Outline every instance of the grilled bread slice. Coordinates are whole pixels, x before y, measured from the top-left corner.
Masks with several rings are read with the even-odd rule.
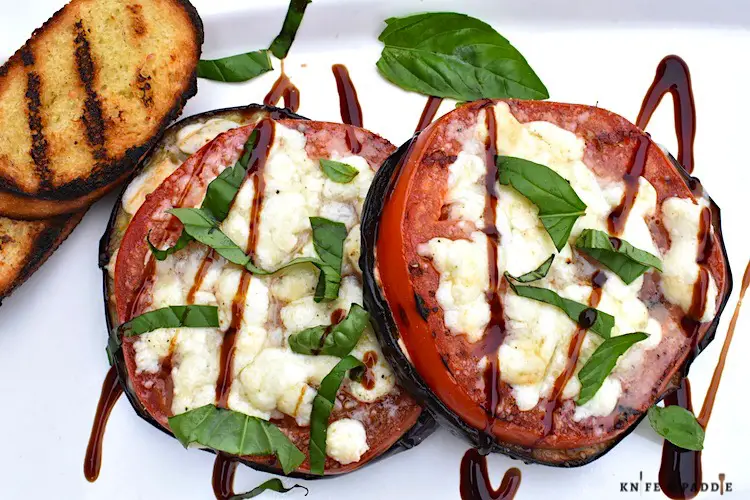
[[[26,280],[38,267],[42,265],[71,232],[83,217],[83,211],[72,215],[62,216],[46,220],[34,221],[21,221],[0,217],[0,300],[9,295],[12,291]]]
[[[42,218],[75,211],[87,206],[127,176],[169,123],[179,115],[186,100],[196,93],[196,68],[203,39],[202,23],[193,6],[186,0],[73,0],[31,35],[31,39],[0,68],[0,190],[0,214],[17,218]]]

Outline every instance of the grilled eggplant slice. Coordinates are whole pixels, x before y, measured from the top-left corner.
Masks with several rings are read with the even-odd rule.
[[[249,351],[250,331],[240,330],[237,337],[232,388],[228,403],[230,409],[270,417],[303,452],[307,453],[309,406],[315,388],[304,383],[295,407],[288,406],[253,408],[261,402],[246,396],[251,385],[264,383],[256,376],[265,369],[278,370],[277,379],[296,376],[284,371],[284,360],[290,359],[297,371],[304,362],[329,370],[338,358],[330,356],[302,356],[283,349],[285,335],[312,323],[327,324],[352,302],[361,302],[361,280],[356,264],[358,253],[358,214],[371,176],[394,148],[387,141],[366,131],[335,124],[312,122],[275,108],[252,106],[201,114],[172,126],[126,190],[114,210],[109,227],[101,243],[101,263],[104,273],[109,331],[129,318],[157,305],[159,290],[170,285],[160,279],[162,267],[175,278],[189,260],[201,260],[205,266],[192,297],[171,297],[179,302],[205,302],[209,288],[223,297],[228,281],[243,273],[195,241],[156,265],[156,273],[146,277],[143,263],[153,259],[145,241],[147,234],[160,247],[174,241],[180,228],[162,214],[178,199],[188,207],[201,199],[209,181],[239,157],[243,145],[255,127],[274,127],[273,147],[263,171],[265,187],[261,210],[269,210],[270,218],[260,215],[260,231],[271,230],[276,238],[298,238],[279,258],[290,257],[309,244],[309,229],[293,229],[294,210],[309,211],[297,203],[306,191],[324,204],[317,209],[321,215],[345,221],[349,229],[344,268],[340,299],[328,305],[313,303],[308,281],[316,274],[303,266],[278,276],[250,278],[251,310],[245,320],[260,322],[253,328],[255,334],[268,335],[267,344],[279,346],[260,350],[254,359]],[[415,446],[435,430],[435,421],[405,392],[393,383],[393,377],[368,327],[352,354],[380,360],[368,369],[375,383],[370,389],[359,383],[345,382],[330,422],[347,418],[361,422],[366,434],[366,448],[352,449],[326,461],[325,476],[353,471],[372,461]],[[144,363],[148,342],[160,343],[158,331],[136,338],[117,339],[123,346],[112,357],[125,392],[137,413],[151,424],[170,434],[167,417],[215,400],[216,370],[207,376],[208,396],[193,393],[185,399],[184,371],[189,369],[190,359],[176,335],[162,345],[174,368],[164,371],[166,356]],[[331,158],[354,163],[361,171],[350,184],[334,184],[317,173],[319,158]],[[221,226],[234,239],[239,231],[247,238],[249,212],[254,188],[241,188],[226,221],[242,221],[234,227]],[[280,468],[274,457],[247,457],[241,460],[255,469],[281,474]],[[260,233],[256,265],[272,265],[263,259],[263,251],[275,246],[266,233]],[[187,334],[221,341],[222,331],[200,332],[183,331]],[[307,460],[292,476],[312,479]],[[207,366],[217,366],[217,344],[210,353],[204,353]],[[362,150],[354,157],[346,137],[354,137]],[[257,309],[265,300],[259,290],[267,290],[269,314]],[[185,189],[179,193],[168,188],[177,180]],[[280,214],[288,218],[276,224],[266,224]],[[188,183],[183,183],[187,170],[196,173]],[[207,176],[197,174],[199,168],[214,170]],[[311,167],[310,178],[295,178]],[[199,363],[194,373],[199,379],[203,374]],[[282,362],[275,365],[269,351]],[[234,298],[224,305],[231,309]],[[239,287],[235,282],[230,295]]]
[[[365,299],[384,352],[403,385],[447,426],[476,446],[530,462],[567,467],[584,465],[603,455],[635,427],[650,406],[674,389],[692,349],[698,353],[712,339],[733,283],[721,234],[719,209],[704,193],[699,183],[651,141],[650,137],[620,116],[598,108],[548,102],[508,100],[468,103],[449,113],[399,149],[378,172],[365,204],[362,226]],[[614,316],[613,336],[643,330],[651,336],[628,349],[590,401],[577,404],[581,387],[578,372],[602,341],[581,316],[576,323],[554,306],[516,295],[510,283],[550,289],[569,300]],[[521,193],[535,187],[557,197],[548,175],[543,181],[522,169],[512,185],[510,177],[498,184],[497,155],[530,160],[563,177],[587,207],[559,252],[539,216],[540,209]],[[611,233],[613,246],[625,241],[660,258],[662,272],[651,268],[627,286],[617,274],[572,247],[584,228]],[[552,254],[555,258],[544,278],[522,283],[504,275],[520,276],[539,267]]]

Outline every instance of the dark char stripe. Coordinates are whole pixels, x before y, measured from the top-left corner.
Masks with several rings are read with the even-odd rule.
[[[35,71],[29,71],[27,78],[27,89],[26,94],[28,123],[32,141],[30,154],[35,164],[40,183],[39,187],[41,191],[49,190],[52,186],[51,181],[51,173],[49,168],[48,143],[44,135],[43,126],[40,110],[41,106],[40,94],[41,82],[40,77]]]
[[[24,66],[28,67],[34,65],[34,57],[32,52],[29,47],[26,45],[20,49],[20,56]]]
[[[107,153],[105,145],[105,125],[100,101],[94,86],[94,82],[96,71],[92,57],[90,46],[83,23],[80,19],[74,26],[76,37],[74,41],[76,47],[75,56],[78,73],[86,94],[86,99],[84,105],[84,112],[82,118],[86,131],[88,142],[92,149],[93,158],[102,161],[107,159]]]

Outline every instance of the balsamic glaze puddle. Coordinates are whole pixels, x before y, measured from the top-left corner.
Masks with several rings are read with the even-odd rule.
[[[654,81],[644,98],[637,122],[638,127],[644,130],[663,96],[668,92],[674,97],[675,121],[679,147],[678,161],[690,174],[694,167],[695,109],[689,71],[684,61],[676,56],[667,56],[659,63]],[[498,490],[492,489],[485,456],[492,449],[491,428],[499,398],[500,369],[496,356],[488,356],[489,362],[484,375],[487,393],[489,424],[484,433],[486,445],[467,451],[462,459],[460,491],[463,500],[511,500],[519,489],[521,472],[513,467],[506,472]],[[677,447],[665,440],[659,477],[660,487],[672,499],[693,498],[701,482],[701,453]],[[551,397],[539,404],[545,409],[543,426],[547,435],[551,430],[559,393],[573,373],[585,332],[596,320],[596,308],[606,276],[598,271],[592,276],[593,291],[587,307],[578,318],[579,327],[569,347],[567,367],[556,381]],[[484,231],[488,238],[490,281],[488,296],[492,317],[483,341],[476,347],[485,355],[496,351],[503,342],[505,330],[496,259],[499,234],[494,224],[488,224]],[[109,413],[123,391],[113,367],[105,379],[84,463],[85,477],[92,482],[98,477],[101,464],[101,444]],[[699,317],[705,306],[708,272],[705,266],[713,244],[711,233],[711,211],[705,208],[701,221],[701,235],[697,259],[701,272],[694,288],[693,304],[681,323],[686,335],[692,336],[694,350],[684,366],[688,366],[694,356],[700,324]],[[637,195],[639,178],[645,168],[650,142],[641,137],[624,180],[626,187],[621,203],[609,216],[610,231],[615,235],[621,233]],[[263,191],[263,168],[273,137],[273,128],[267,119],[258,124],[260,132],[259,145],[253,153],[248,174],[253,176],[256,196],[253,203],[248,250],[252,255],[257,239],[256,232]],[[224,407],[230,386],[235,333],[242,313],[241,308],[250,278],[246,273],[233,304],[233,320],[222,345],[221,372],[217,386],[217,402]],[[362,112],[354,85],[345,66],[338,64],[332,67],[339,94],[342,123],[356,127],[363,126]],[[744,294],[750,284],[750,262],[744,276],[739,300],[699,418],[700,424],[705,428],[710,417]],[[487,164],[485,220],[492,220],[497,202],[495,187],[497,171],[494,165],[496,129],[494,113],[486,113],[489,139],[486,145]],[[234,476],[238,462],[233,457],[218,452],[215,463],[212,484],[217,499],[223,500],[232,496]],[[263,101],[268,105],[276,105],[282,97],[285,107],[295,112],[299,108],[300,94],[281,68],[283,72]],[[665,405],[675,404],[692,411],[689,381],[683,376],[679,389],[665,398]],[[432,122],[442,101],[436,97],[429,97],[416,129],[419,133]],[[354,155],[362,149],[354,128],[349,128],[345,139]],[[152,278],[154,262],[152,258],[147,265],[141,292]],[[210,251],[201,267],[208,267],[214,254]],[[198,290],[203,273],[199,272],[194,288]],[[611,241],[616,250],[621,241],[614,236]],[[702,193],[702,186],[690,186],[696,194]],[[140,301],[136,296],[133,307]],[[369,358],[368,365],[375,363]]]

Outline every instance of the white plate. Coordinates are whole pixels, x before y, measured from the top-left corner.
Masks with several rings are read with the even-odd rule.
[[[421,11],[460,10],[491,23],[520,49],[547,85],[554,100],[601,105],[634,120],[659,59],[670,52],[683,56],[692,70],[697,108],[696,173],[721,207],[727,247],[737,282],[748,260],[748,197],[749,99],[750,6],[743,0],[712,2],[678,0],[590,1],[520,0],[511,1],[314,0],[285,66],[302,95],[300,113],[315,119],[339,121],[338,99],[330,67],[334,63],[346,64],[357,87],[367,127],[400,145],[411,135],[426,98],[398,90],[379,77],[374,67],[380,50],[377,40],[384,18]],[[185,451],[178,443],[139,419],[124,398],[115,408],[105,436],[103,466],[99,480],[91,485],[84,479],[82,467],[90,426],[107,366],[104,348],[106,339],[97,248],[113,203],[112,195],[92,208],[81,225],[48,263],[0,307],[0,437],[5,451],[0,456],[0,498],[212,499],[210,481],[213,457],[201,451]],[[662,442],[645,423],[605,457],[584,468],[569,470],[521,464],[498,454],[490,457],[490,472],[496,484],[510,465],[521,468],[523,475],[518,500],[552,496],[556,499],[662,497],[660,493],[644,493],[644,482],[657,480]],[[467,445],[441,430],[419,447],[345,477],[308,483],[313,499],[458,498],[459,462]],[[750,351],[750,313],[746,312],[738,327],[703,452],[704,480],[715,481],[721,472],[734,488],[730,498],[750,498],[748,413],[747,356]],[[218,57],[266,46],[280,27],[287,1],[193,0],[204,18],[206,34],[205,57]],[[59,0],[0,1],[0,59],[8,56],[64,2]],[[185,115],[215,108],[261,101],[277,75],[268,74],[246,85],[228,85],[201,81],[199,95],[188,103]],[[736,299],[736,291],[714,342],[695,363],[690,374],[696,407],[701,405]],[[674,150],[675,141],[669,97],[648,128],[656,140]],[[237,492],[257,485],[266,475],[242,467],[236,481]],[[640,483],[641,493],[620,493],[620,482]],[[299,490],[287,498],[301,498]]]

